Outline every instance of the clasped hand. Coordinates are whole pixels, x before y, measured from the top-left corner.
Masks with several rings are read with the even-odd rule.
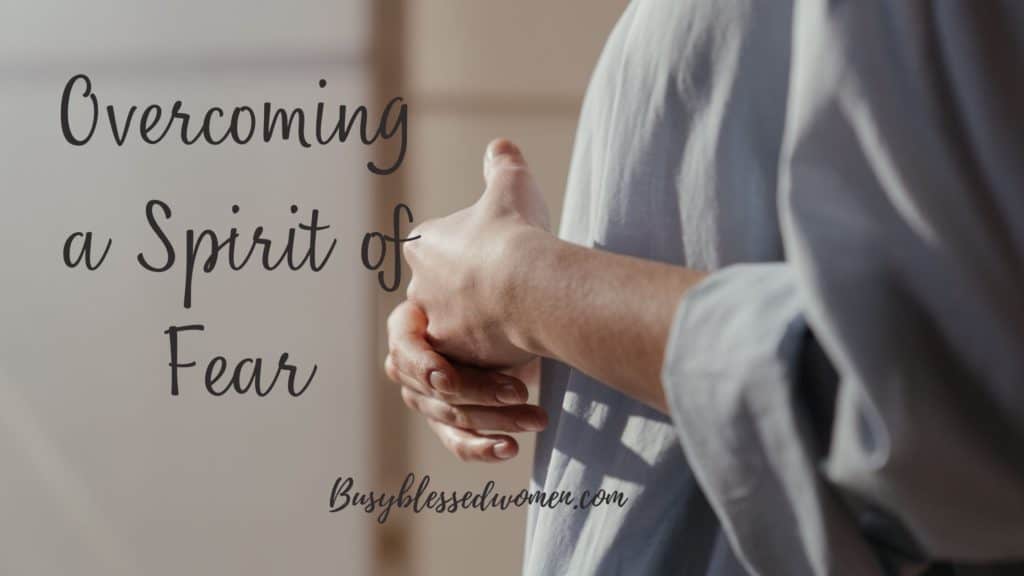
[[[518,454],[517,440],[503,432],[541,431],[548,421],[542,408],[529,404],[525,383],[510,374],[535,358],[515,330],[515,290],[528,278],[529,254],[521,248],[528,235],[549,234],[548,212],[535,180],[516,145],[500,138],[488,145],[484,160],[485,190],[476,203],[446,217],[422,223],[412,234],[420,239],[404,244],[404,253],[413,275],[407,290],[407,298],[388,317],[388,353],[384,366],[389,379],[401,385],[402,398],[409,408],[422,414],[444,445],[460,459],[470,461],[501,461]]]

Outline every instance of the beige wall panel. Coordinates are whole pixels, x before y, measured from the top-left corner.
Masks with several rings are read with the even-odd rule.
[[[520,575],[525,532],[526,508],[519,509],[478,511],[468,510],[449,515],[426,511],[412,518],[411,527],[416,536],[410,544],[419,576],[437,576],[483,574],[489,576]],[[432,489],[480,492],[488,479],[496,482],[495,492],[513,493],[527,486],[533,455],[531,435],[519,435],[520,455],[508,462],[495,464],[463,463],[444,449],[422,419],[417,419],[411,426],[413,460],[410,469],[420,474],[430,473]]]
[[[408,3],[408,80],[410,88],[416,93],[476,93],[510,95],[543,95],[576,98],[581,95],[607,34],[627,3],[623,0],[552,2],[543,0],[501,1],[458,0],[423,0]]]
[[[464,116],[444,114],[418,114],[410,120],[410,142],[407,171],[408,198],[417,220],[442,216],[464,207],[475,201],[483,189],[482,160],[486,144],[495,137],[507,137],[519,144],[539,181],[550,209],[552,226],[557,228],[575,131],[577,117],[575,112],[564,114],[522,116],[514,115]]]
[[[277,64],[293,66],[314,56],[325,63],[356,59],[364,54],[370,38],[370,3],[362,0],[293,0],[286,2],[267,0],[179,0],[172,2],[157,0],[98,0],[87,2],[70,2],[66,0],[36,0],[17,2],[4,0],[0,5],[0,67],[17,70],[41,64],[62,65],[72,63],[88,65],[90,70],[130,67],[136,70],[148,70],[161,65],[174,65],[193,72],[206,66],[222,67],[224,63],[263,66]]]
[[[372,357],[367,306],[376,290],[373,275],[362,268],[357,251],[372,210],[366,149],[350,144],[304,149],[291,142],[186,147],[169,139],[157,146],[140,145],[137,135],[119,149],[100,125],[90,145],[75,148],[62,141],[57,117],[62,74],[0,91],[0,108],[11,110],[0,132],[4,204],[0,214],[0,259],[3,263],[0,344],[0,542],[0,574],[69,574],[114,576],[204,574],[368,574],[374,521],[359,511],[328,514],[328,495],[335,476],[351,475],[365,488],[372,480],[367,442],[370,382],[379,360]],[[266,99],[282,106],[304,105],[320,95],[341,103],[366,100],[366,78],[358,70],[312,67],[277,73],[225,72],[216,77],[162,78],[115,73],[94,73],[94,89],[121,112],[131,103],[164,102],[172,93],[190,106],[252,104]],[[185,227],[215,229],[222,239],[234,224],[251,239],[252,226],[263,225],[279,251],[290,227],[316,207],[339,245],[322,273],[228,269],[223,258],[211,274],[196,274],[191,310],[182,307]],[[265,385],[285,350],[304,376],[318,363],[317,377],[305,395],[292,399],[281,381],[269,395],[211,397],[204,389],[201,372],[211,357],[263,357]],[[99,271],[67,270],[60,261],[64,236],[75,230],[96,230],[97,242],[113,237],[109,258]],[[167,201],[174,213],[163,225],[178,252],[173,270],[159,275],[142,269],[134,259],[140,250],[158,264],[165,255],[144,217],[147,200]],[[198,368],[183,369],[179,397],[170,396],[168,326],[204,322],[207,331],[181,336],[181,361],[199,360]],[[322,91],[310,79],[323,75],[336,81]],[[300,215],[289,214],[291,202],[301,207]]]

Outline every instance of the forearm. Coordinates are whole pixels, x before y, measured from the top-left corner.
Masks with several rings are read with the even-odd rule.
[[[517,345],[533,353],[558,359],[659,410],[666,411],[666,404],[660,380],[665,345],[676,306],[685,291],[706,276],[702,272],[579,246],[559,240],[545,233],[530,231],[516,239],[506,260],[509,264],[502,280],[509,337]]]

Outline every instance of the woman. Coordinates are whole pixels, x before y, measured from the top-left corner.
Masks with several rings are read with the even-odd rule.
[[[1024,170],[1024,119],[1014,103],[1024,102],[1024,87],[1012,70],[1024,53],[1024,8],[1009,3],[725,2],[633,1],[608,40],[583,106],[559,239],[547,234],[544,206],[521,152],[505,140],[492,143],[485,161],[486,192],[473,207],[419,227],[420,240],[405,245],[413,276],[406,302],[391,315],[388,372],[446,445],[465,459],[499,460],[516,454],[512,437],[478,432],[546,428],[539,438],[532,489],[572,491],[616,490],[629,496],[625,507],[531,509],[524,570],[528,574],[889,574],[955,569],[1024,559],[1024,392],[1018,384],[1024,368]],[[544,357],[540,409],[525,405],[522,384],[496,371],[536,357]]]

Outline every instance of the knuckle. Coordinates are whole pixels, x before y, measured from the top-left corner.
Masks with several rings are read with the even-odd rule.
[[[401,391],[401,395],[404,402],[408,408],[414,411],[419,411],[418,407],[418,403],[417,399],[415,395],[411,390],[406,387],[402,387]]]
[[[389,322],[386,335],[386,348],[388,353],[395,354],[400,353],[402,348],[406,347],[409,338],[404,331],[399,329],[396,324],[393,325]]]
[[[418,355],[416,366],[417,375],[429,386],[430,384],[429,380],[431,373],[436,372],[444,376],[447,380],[447,387],[450,388],[456,384],[457,380],[453,380],[450,376],[451,371],[447,369],[446,362],[436,353],[431,350],[429,351],[424,351]]]
[[[388,354],[392,366],[395,372],[398,373],[403,372],[403,368],[406,362],[405,353],[402,345],[398,342],[394,342],[390,347]]]
[[[431,387],[430,379],[430,375],[436,368],[433,362],[420,358],[414,364],[414,370],[416,378],[428,387]]]
[[[387,376],[391,381],[396,382],[398,381],[399,375],[396,367],[394,363],[393,357],[391,353],[388,353],[385,359],[384,364],[384,370]]]
[[[403,301],[392,309],[388,315],[386,323],[386,327],[389,339],[393,339],[396,334],[401,332],[400,327],[410,314],[410,306],[408,302]]]
[[[456,442],[450,447],[450,451],[462,462],[468,462],[473,460],[473,453],[464,443]]]
[[[466,411],[458,407],[450,405],[446,405],[444,412],[444,418],[447,423],[460,428],[470,428],[470,419]]]

